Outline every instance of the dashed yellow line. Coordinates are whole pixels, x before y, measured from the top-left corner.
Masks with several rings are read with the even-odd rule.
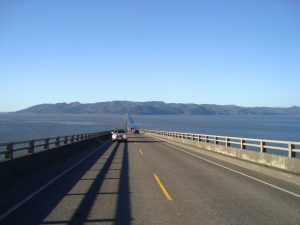
[[[173,200],[171,196],[162,182],[158,176],[154,173],[154,177],[157,182],[163,193],[167,199],[167,200],[171,201]]]
[[[142,156],[143,154],[143,152],[140,148],[139,151]]]

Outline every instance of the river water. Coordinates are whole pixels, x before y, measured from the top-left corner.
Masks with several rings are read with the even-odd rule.
[[[250,116],[246,115],[238,116],[200,115],[130,115],[131,119],[133,125],[139,128],[159,130],[187,132],[215,135],[255,138],[282,140],[300,141],[300,116]],[[125,119],[125,115],[107,115],[73,114],[30,114],[8,113],[0,113],[0,143],[12,141],[25,140],[36,138],[52,137],[56,136],[107,130],[110,130],[115,128],[124,127]]]

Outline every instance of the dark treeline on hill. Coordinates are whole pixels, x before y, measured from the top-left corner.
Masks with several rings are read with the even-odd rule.
[[[287,108],[275,107],[277,108],[269,107],[243,107],[232,105],[197,104],[187,104],[167,103],[156,101],[143,102],[121,101],[111,101],[107,102],[103,102],[82,104],[78,102],[69,103],[46,104],[42,104],[34,106],[16,112],[25,113],[63,113],[86,114],[123,114],[127,113],[145,115],[178,115],[182,114],[197,115],[300,115],[300,107],[296,106]]]

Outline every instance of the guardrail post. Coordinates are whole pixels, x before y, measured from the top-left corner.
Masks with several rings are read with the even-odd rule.
[[[260,144],[260,152],[266,152],[266,148],[263,146],[265,146],[265,142],[261,141]]]
[[[65,145],[68,144],[68,136],[65,136],[64,139],[64,143]]]
[[[6,147],[5,154],[5,159],[13,159],[13,142],[9,143]]]
[[[59,138],[60,137],[57,137],[55,143],[55,145],[56,147],[60,145]]]
[[[218,137],[215,137],[215,144],[216,144],[220,143],[218,141]]]
[[[241,147],[240,145],[241,150],[242,149],[245,149],[247,147],[244,145],[245,141],[246,140],[241,139],[240,142]]]
[[[76,138],[76,142],[80,141],[79,140],[79,135],[77,133]]]
[[[289,151],[288,154],[289,157],[296,157],[296,153],[294,152],[293,151],[293,150],[295,147],[293,144],[289,143],[288,146]]]
[[[75,142],[74,141],[74,135],[71,135],[71,143]]]
[[[49,138],[48,138],[44,140],[44,150],[48,150],[49,148]]]
[[[225,141],[225,146],[228,147],[229,145],[229,141],[228,143],[229,140],[226,136]]]
[[[28,152],[29,154],[33,154],[34,152],[34,140],[31,140],[29,143]]]
[[[83,141],[84,136],[85,135],[81,134],[80,140]]]
[[[208,137],[209,136],[205,136],[205,142],[208,143],[209,142]]]

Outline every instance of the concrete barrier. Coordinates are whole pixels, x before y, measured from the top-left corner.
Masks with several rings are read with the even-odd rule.
[[[300,158],[294,158],[278,155],[267,153],[241,149],[231,147],[227,147],[223,145],[219,145],[211,143],[202,142],[194,140],[181,138],[154,133],[145,131],[145,134],[150,136],[157,137],[173,142],[195,147],[224,155],[251,162],[262,165],[284,170],[285,171],[292,172],[300,175]]]
[[[12,178],[27,171],[35,169],[40,167],[46,164],[53,164],[58,161],[63,160],[72,155],[80,151],[85,151],[90,147],[98,145],[110,139],[111,137],[110,133],[101,136],[90,139],[77,142],[57,147],[52,149],[31,154],[20,157],[10,160],[4,161],[0,163],[0,185],[4,183],[8,179]]]

